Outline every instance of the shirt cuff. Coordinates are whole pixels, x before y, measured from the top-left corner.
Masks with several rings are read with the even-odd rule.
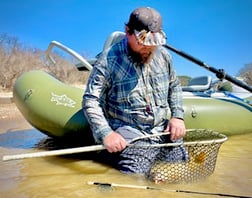
[[[182,109],[177,109],[177,110],[171,113],[171,117],[178,118],[184,120],[184,110]]]
[[[96,142],[99,143],[103,143],[103,139],[107,136],[113,132],[113,130],[109,127],[105,127],[99,130],[94,132],[94,137]]]

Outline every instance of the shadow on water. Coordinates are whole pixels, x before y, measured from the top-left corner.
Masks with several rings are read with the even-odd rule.
[[[85,142],[81,140],[83,140],[81,137],[56,138],[49,137],[46,135],[35,129],[28,129],[26,130],[20,130],[16,131],[8,130],[7,132],[0,134],[0,147],[6,148],[9,149],[22,149],[27,150],[38,149],[42,151],[56,150],[69,148],[73,148],[91,145],[93,143],[91,142]],[[64,155],[60,155],[65,157],[66,158],[71,158],[88,159],[92,159],[96,156],[94,152],[89,152],[85,153],[72,154]]]
[[[26,149],[37,148],[37,146],[38,142],[47,137],[48,136],[46,136],[34,129],[30,129],[26,130],[14,131],[8,130],[6,133],[0,134],[0,145],[1,147],[17,149]]]

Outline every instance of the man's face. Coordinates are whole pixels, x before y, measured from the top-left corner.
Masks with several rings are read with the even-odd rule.
[[[154,52],[156,48],[156,46],[146,46],[139,43],[135,35],[136,34],[132,34],[126,33],[127,35],[128,43],[130,54],[133,59],[134,60],[139,63],[148,63],[151,59]]]

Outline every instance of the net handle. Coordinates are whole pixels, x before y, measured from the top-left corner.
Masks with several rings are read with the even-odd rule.
[[[140,136],[131,140],[132,141],[129,141],[128,145],[131,145],[131,143],[136,142],[134,141],[146,139],[148,138],[159,137],[167,135],[170,135],[170,132],[162,132],[164,133],[159,133],[146,135]]]
[[[169,135],[171,133],[169,132],[160,133],[154,134],[146,135],[138,137],[133,139],[129,142],[128,146],[143,147],[162,147],[177,146],[186,145],[184,146],[191,145],[208,144],[222,143],[226,141],[228,139],[225,135],[217,133],[213,131],[215,133],[219,135],[221,137],[218,139],[208,140],[192,141],[188,142],[174,143],[169,143],[157,144],[141,145],[137,145],[131,144],[134,142],[138,140],[140,140],[155,137],[160,137],[165,135]],[[187,129],[186,132],[198,131],[205,130],[207,129]]]
[[[63,149],[49,151],[35,152],[31,153],[27,153],[12,155],[7,155],[3,156],[2,160],[5,161],[22,159],[33,158],[41,157],[54,156],[70,154],[74,154],[78,153],[87,152],[98,151],[103,150],[106,148],[102,145],[94,145],[92,146],[79,147],[75,148]],[[223,136],[223,139],[218,140],[200,141],[190,142],[174,143],[170,143],[147,145],[149,146],[145,145],[139,146],[141,147],[145,146],[148,147],[152,147],[177,146],[183,145],[202,144],[207,144],[218,143],[223,142],[227,140],[227,137],[221,134],[219,134]],[[160,133],[156,134],[146,135],[139,137],[135,138],[131,141],[129,142],[128,146],[138,146],[131,143],[137,140],[166,135],[169,135],[169,131],[164,133]],[[188,129],[186,132],[196,130],[194,129]]]
[[[225,142],[228,138],[227,137],[223,137],[222,139],[211,140],[201,141],[192,141],[188,142],[174,143],[168,143],[156,144],[140,145],[129,144],[128,146],[141,147],[152,147],[156,148],[161,147],[170,147],[168,146],[172,147],[184,145],[184,146],[195,145],[213,144],[221,143]]]

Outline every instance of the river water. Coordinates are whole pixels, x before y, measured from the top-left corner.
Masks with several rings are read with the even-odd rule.
[[[156,184],[141,176],[123,174],[107,166],[91,160],[86,154],[78,154],[78,155],[46,157],[7,161],[0,161],[0,197],[20,198],[33,197],[101,197],[105,198],[132,197],[188,197],[218,197],[213,195],[197,194],[193,192],[217,193],[247,196],[252,197],[252,133],[247,134],[231,136],[220,148],[214,172],[212,175],[200,181],[184,184]],[[10,119],[6,118],[2,115],[0,119],[0,156],[24,153],[34,152],[48,149],[53,143],[44,135],[32,127],[20,116]],[[149,186],[159,188],[155,190],[127,188],[121,187],[101,187],[93,185],[88,185],[89,181],[141,186]],[[186,190],[191,193],[175,192],[171,192],[168,190]]]

